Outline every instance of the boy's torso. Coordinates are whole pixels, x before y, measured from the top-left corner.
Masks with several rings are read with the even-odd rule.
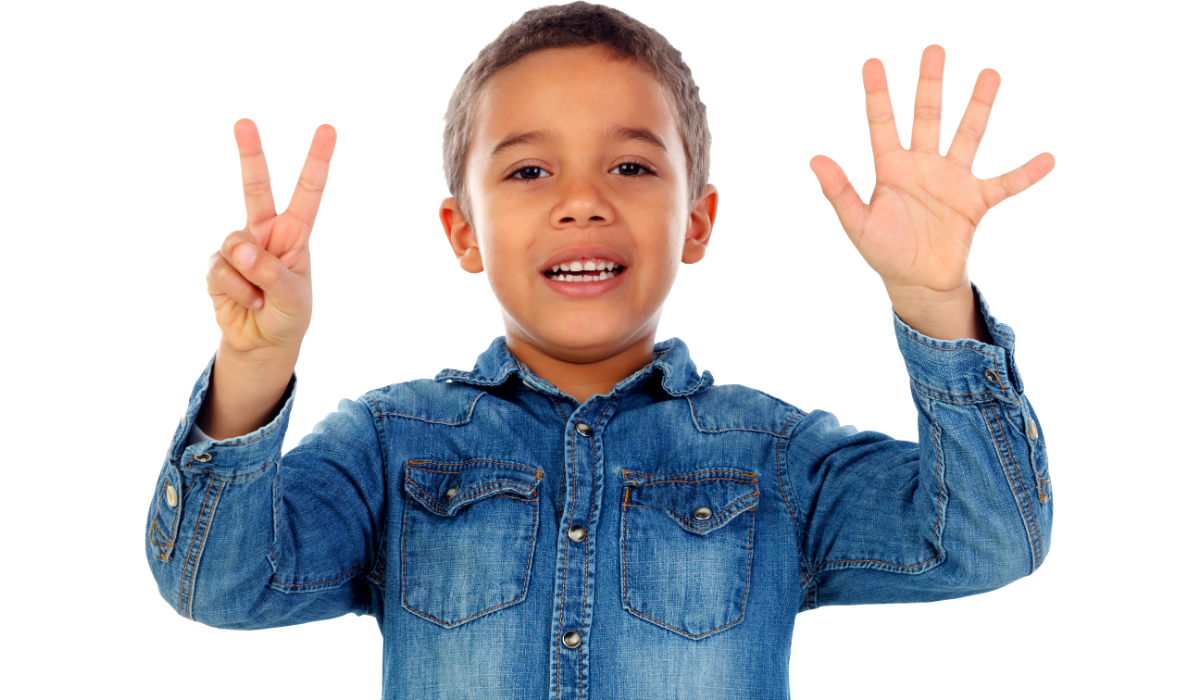
[[[803,411],[740,385],[713,387],[711,374],[698,375],[679,340],[658,344],[655,361],[607,393],[579,405],[521,366],[498,339],[470,373],[447,370],[434,379],[396,384],[364,395],[377,433],[356,438],[379,441],[384,457],[377,496],[366,495],[376,531],[361,533],[378,552],[365,580],[385,641],[385,697],[538,697],[549,685],[552,697],[658,697],[669,687],[681,697],[786,697],[793,618],[805,601],[795,528],[797,503],[787,503],[780,466],[782,444]],[[300,538],[338,526],[313,521],[284,535],[279,545],[298,557],[309,548]],[[314,477],[283,471],[282,494],[317,493],[289,481]],[[294,590],[323,582],[286,579],[277,570],[275,584]],[[302,516],[303,503],[284,503],[291,516]],[[316,569],[345,574],[335,560]]]

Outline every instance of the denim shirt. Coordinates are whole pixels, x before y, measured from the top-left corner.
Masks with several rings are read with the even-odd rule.
[[[496,338],[470,371],[445,370],[433,378],[398,383],[343,401],[285,456],[280,449],[296,393],[293,373],[281,411],[268,424],[244,436],[185,444],[209,386],[215,354],[196,382],[156,484],[147,519],[146,553],[161,594],[178,614],[214,627],[255,630],[353,614],[375,616],[384,639],[384,698],[704,698],[708,700],[786,698],[794,615],[824,605],[934,601],[993,590],[1038,569],[1049,549],[1053,508],[1044,435],[1016,369],[1013,329],[996,321],[976,287],[976,300],[995,343],[927,338],[892,315],[918,418],[918,443],[844,426],[826,410],[806,412],[762,392],[736,385],[717,385],[709,372],[698,373],[683,342],[675,338],[655,345],[653,361],[603,394],[580,403],[532,372]]]

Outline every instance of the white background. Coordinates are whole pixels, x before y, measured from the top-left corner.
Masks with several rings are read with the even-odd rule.
[[[849,243],[807,163],[817,153],[835,158],[865,198],[874,182],[861,79],[861,65],[874,56],[885,64],[902,141],[907,147],[920,54],[932,42],[946,49],[942,152],[949,145],[980,70],[993,67],[1003,80],[973,171],[990,178],[1049,150],[1058,164],[1042,182],[989,212],[977,232],[969,270],[999,319],[1016,330],[1017,359],[1047,437],[1057,510],[1052,552],[1037,574],[987,595],[931,604],[823,609],[797,616],[790,668],[794,697],[1171,697],[1195,693],[1185,659],[1195,659],[1195,451],[1194,266],[1197,252],[1195,62],[1183,3],[1138,2],[1112,14],[1099,5],[1041,2],[676,3],[628,1],[617,6],[667,35],[690,63],[711,116],[713,181],[722,199],[709,257],[681,272],[658,337],[681,336],[718,382],[752,385],[807,409],[826,408],[847,424],[915,441],[916,419],[882,284]],[[503,327],[485,278],[460,271],[435,217],[445,186],[441,171],[442,114],[458,77],[478,51],[532,4],[493,0],[470,3],[5,3],[0,13],[0,219],[4,262],[2,546],[6,697],[379,697],[382,643],[374,619],[354,617],[262,632],[224,632],[186,621],[159,597],[143,552],[146,514],[158,470],[191,388],[220,338],[204,283],[206,258],[245,220],[232,124],[243,116],[258,121],[280,206],[285,206],[316,125],[331,122],[340,135],[312,244],[315,309],[298,368],[299,390],[285,451],[344,398],[451,367],[466,369]]]

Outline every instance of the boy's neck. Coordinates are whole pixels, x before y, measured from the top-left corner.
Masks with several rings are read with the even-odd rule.
[[[547,353],[510,331],[506,336],[506,343],[509,350],[516,358],[528,366],[535,374],[556,386],[560,391],[573,397],[582,403],[594,395],[608,393],[619,382],[653,361],[654,334],[636,341],[628,347],[612,355],[593,361],[574,362],[561,359]]]

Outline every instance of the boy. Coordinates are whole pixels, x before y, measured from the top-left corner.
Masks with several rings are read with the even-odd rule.
[[[350,613],[375,615],[384,638],[384,697],[787,698],[791,624],[778,624],[819,605],[939,600],[992,590],[1037,569],[1049,548],[1052,512],[1045,443],[1013,359],[1013,330],[995,320],[965,271],[971,236],[987,209],[1045,176],[1054,162],[1046,153],[1007,175],[980,182],[969,171],[999,81],[984,71],[947,156],[937,154],[943,50],[933,45],[923,54],[911,150],[899,146],[881,63],[868,60],[863,75],[878,183],[868,207],[831,160],[817,156],[810,164],[853,243],[886,284],[918,414],[919,443],[844,428],[826,411],[808,413],[747,387],[718,385],[696,369],[679,339],[654,344],[656,322],[679,265],[703,258],[717,211],[717,192],[707,181],[709,136],[697,88],[679,54],[657,33],[614,9],[578,3],[530,11],[481,52],[453,92],[444,137],[445,170],[452,196],[442,202],[439,218],[463,269],[486,274],[503,310],[506,333],[481,354],[474,369],[384,387],[343,402],[281,459],[280,447],[295,396],[294,366],[311,311],[308,242],[334,146],[334,130],[320,127],[288,210],[277,216],[257,132],[249,120],[236,124],[249,219],[213,256],[207,281],[224,339],[197,382],[162,471],[148,518],[147,553],[162,594],[180,615],[219,627],[247,629],[296,624]]]

